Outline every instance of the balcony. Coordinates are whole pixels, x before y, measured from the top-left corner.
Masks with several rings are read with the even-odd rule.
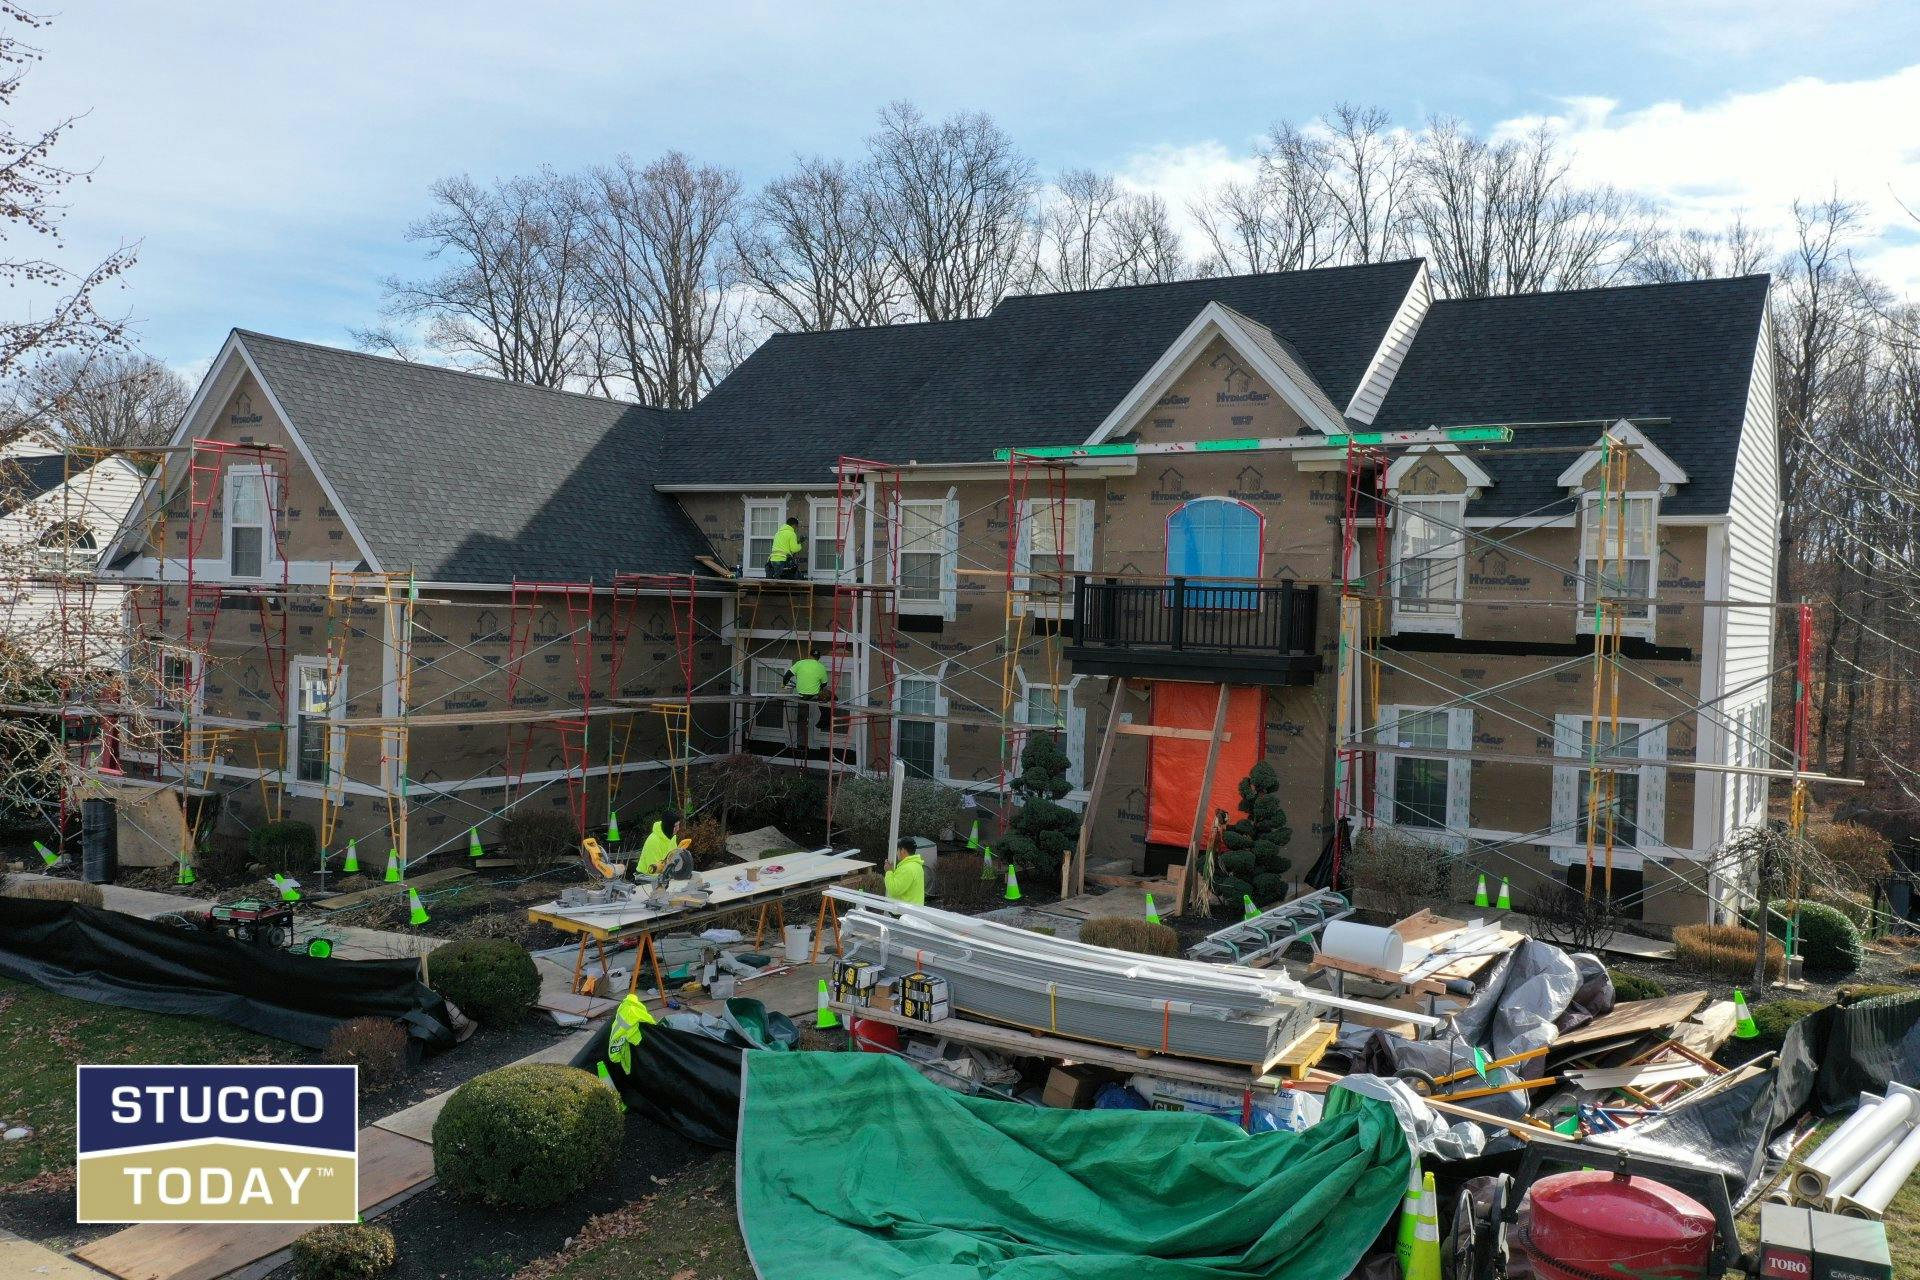
[[[1318,588],[1282,581],[1176,577],[1144,579],[1077,575],[1074,582],[1073,633],[1065,654],[1078,673],[1259,685],[1310,685],[1323,666],[1317,643]]]

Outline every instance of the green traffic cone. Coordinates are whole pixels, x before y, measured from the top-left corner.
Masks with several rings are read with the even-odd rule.
[[[288,877],[279,875],[273,875],[268,878],[279,893],[281,901],[289,903],[299,901],[301,896],[298,889],[297,882]]]
[[[833,1029],[839,1026],[837,1015],[830,1006],[828,984],[824,978],[818,981],[817,996],[816,1029]]]
[[[477,832],[477,827],[470,827],[469,858],[477,859],[484,856],[484,851]]]
[[[1007,868],[1004,900],[1009,901],[1019,901],[1022,895],[1017,878],[1015,865],[1009,864]]]
[[[1243,896],[1243,921],[1255,919],[1261,913],[1249,894]]]
[[[1145,894],[1144,915],[1146,922],[1153,924],[1160,924],[1161,920],[1152,894],[1149,892]]]
[[[1760,1033],[1756,1023],[1752,1016],[1742,991],[1736,988],[1734,995],[1736,1018],[1735,1037],[1743,1039],[1752,1039],[1758,1037]]]
[[[384,879],[385,883],[400,883],[402,878],[400,864],[396,847],[390,849]]]
[[[50,868],[57,864],[60,856],[50,850],[45,844],[38,840],[34,840],[33,845],[42,858],[44,865]]]
[[[179,865],[177,880],[177,886],[192,886],[195,882],[195,873],[190,863],[182,859]]]
[[[1413,1259],[1421,1199],[1421,1182],[1417,1161],[1409,1173],[1409,1184],[1403,1196],[1397,1236],[1396,1255],[1399,1259],[1401,1275],[1409,1274]]]
[[[976,819],[972,821],[966,844],[966,848],[970,850],[977,850],[981,847],[979,839],[979,821]]]
[[[991,880],[994,876],[994,855],[990,845],[982,845],[983,858],[981,880]]]
[[[1512,911],[1512,904],[1510,895],[1509,880],[1503,876],[1501,882],[1495,909],[1503,911]]]
[[[1486,877],[1484,873],[1478,876],[1477,886],[1473,901],[1473,905],[1478,908],[1488,908],[1490,904]]]
[[[357,855],[357,839],[350,838],[343,863],[342,870],[343,874],[357,874],[360,870]]]
[[[430,918],[416,889],[408,887],[407,893],[410,912],[410,925],[417,927],[427,924]]]
[[[607,840],[609,844],[619,843],[621,839],[620,829],[618,821],[617,812],[610,810],[607,827]]]

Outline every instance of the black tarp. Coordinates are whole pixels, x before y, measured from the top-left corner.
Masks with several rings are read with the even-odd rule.
[[[1882,1092],[1890,1081],[1920,1086],[1920,997],[1896,996],[1819,1010],[1790,1029],[1787,1047],[1798,1045],[1819,1067],[1812,1095],[1812,1107],[1823,1115],[1853,1108],[1861,1092]]]
[[[363,1016],[392,1017],[429,1051],[454,1044],[446,1002],[420,981],[415,960],[325,960],[239,941],[212,931],[194,930],[68,902],[0,897],[0,974],[73,998],[152,1012],[206,1017],[311,1048],[322,1048],[340,1022]]]
[[[592,1035],[570,1064],[592,1073],[605,1062],[611,1078],[627,1104],[629,1117],[653,1121],[705,1146],[728,1150],[734,1147],[739,1110],[742,1058],[749,1050],[697,1033],[660,1024],[644,1026],[642,1042],[631,1050],[631,1072],[607,1060],[608,1034]]]

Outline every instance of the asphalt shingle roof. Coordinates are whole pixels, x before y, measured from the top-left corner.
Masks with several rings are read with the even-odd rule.
[[[444,581],[609,580],[619,571],[684,570],[709,546],[674,500],[654,491],[671,414],[594,397],[512,384],[488,377],[240,331],[238,335],[383,567]]]
[[[1085,440],[1208,303],[1219,302],[1264,327],[1337,405],[1349,400],[1420,269],[1411,261],[1008,298],[981,320],[772,337],[691,412],[689,425],[675,430],[669,468],[680,483],[818,483],[842,453],[893,462],[978,461],[1000,447],[1081,442]]]
[[[1669,422],[1642,424],[1649,439],[1688,472],[1689,482],[1662,503],[1662,514],[1718,514],[1727,511],[1735,460],[1768,289],[1768,276],[1758,275],[1729,279],[1437,302],[1431,307],[1373,425],[1384,430],[1475,424],[1664,417]],[[1577,455],[1570,452],[1503,455],[1499,445],[1472,455],[1496,482],[1471,509],[1477,515],[1553,514],[1569,509],[1566,493],[1554,482]],[[1516,444],[1590,446],[1600,435],[1596,426],[1516,431]]]

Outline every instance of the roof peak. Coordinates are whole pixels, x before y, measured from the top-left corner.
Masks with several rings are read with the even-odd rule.
[[[1264,272],[1250,272],[1213,276],[1195,276],[1178,280],[1109,285],[1077,290],[1057,290],[1033,293],[1010,293],[996,303],[996,310],[1010,302],[1032,301],[1126,291],[1195,286],[1208,284],[1377,270],[1392,267],[1424,264],[1424,257],[1412,256],[1365,263],[1353,263]]]
[[[1526,293],[1485,295],[1468,298],[1437,298],[1433,305],[1437,307],[1476,303],[1517,302],[1525,300],[1600,293],[1611,294],[1662,289],[1683,289],[1717,285],[1727,285],[1757,282],[1771,282],[1772,274],[1767,272],[1755,272],[1734,276],[1666,281],[1654,281],[1588,286],[1575,289],[1538,290]]]

